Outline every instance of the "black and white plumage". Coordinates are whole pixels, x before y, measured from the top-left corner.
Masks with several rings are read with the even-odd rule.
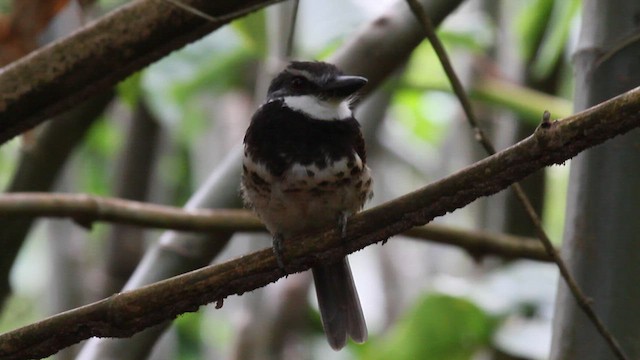
[[[322,62],[292,62],[270,84],[266,103],[255,112],[244,139],[242,190],[245,201],[258,215],[274,237],[274,249],[279,260],[281,246],[294,246],[286,242],[288,238],[331,226],[346,226],[347,217],[361,209],[366,201],[372,196],[370,171],[366,164],[365,146],[360,127],[349,106],[350,97],[366,83],[366,79],[355,76],[345,76],[336,66]],[[343,347],[349,337],[363,343],[367,337],[367,329],[347,258],[337,262],[312,268],[324,328],[330,345],[336,350]]]

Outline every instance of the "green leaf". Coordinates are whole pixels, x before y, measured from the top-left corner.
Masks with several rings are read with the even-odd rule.
[[[386,338],[371,342],[362,353],[361,359],[368,360],[388,359],[401,360],[411,360],[415,359],[428,360],[462,360],[470,359],[477,350],[488,344],[497,322],[486,314],[474,304],[467,300],[446,295],[432,294],[421,299],[416,306],[408,311]]]
[[[565,50],[571,24],[571,20],[576,16],[580,5],[580,0],[563,0],[561,1],[555,1],[553,5],[553,10],[541,44],[538,50],[531,68],[531,75],[536,79],[542,79],[548,76]]]
[[[518,15],[516,21],[516,31],[519,36],[520,53],[525,61],[530,61],[534,56],[537,50],[541,38],[547,28],[549,20],[554,4],[554,0],[536,0],[530,2],[527,7],[525,5]]]

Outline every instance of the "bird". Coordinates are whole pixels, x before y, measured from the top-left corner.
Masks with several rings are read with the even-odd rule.
[[[367,78],[345,74],[336,65],[319,61],[292,61],[270,83],[265,102],[256,110],[245,133],[241,183],[241,190],[244,201],[259,217],[273,237],[273,248],[279,266],[284,270],[283,246],[295,246],[286,242],[288,238],[335,226],[345,238],[349,217],[362,209],[366,201],[373,197],[371,172],[366,163],[365,144],[360,125],[354,116],[351,105],[358,91],[367,84]],[[335,350],[343,349],[349,337],[359,344],[366,341],[368,333],[358,294],[348,260],[345,256],[340,260],[315,266],[312,270],[323,327],[329,344]]]

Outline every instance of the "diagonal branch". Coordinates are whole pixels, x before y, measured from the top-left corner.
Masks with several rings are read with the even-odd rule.
[[[206,20],[168,2],[157,0],[138,0],[123,6],[83,28],[70,36],[47,46],[7,66],[0,71],[0,144],[70,107],[84,99],[114,85],[129,75],[154,61],[220,27],[239,17],[281,0],[244,0],[230,1],[180,0],[184,4],[208,14],[213,20]]]
[[[40,322],[0,335],[0,357],[4,359],[23,359],[51,355],[62,348],[93,336],[107,337],[126,337],[151,326],[173,318],[182,313],[197,310],[199,306],[212,302],[220,307],[227,296],[247,292],[275,281],[289,273],[304,271],[317,264],[331,261],[402,232],[464,206],[482,196],[491,195],[524,178],[544,166],[562,163],[584,150],[640,126],[640,87],[562,121],[543,123],[533,135],[509,148],[421,189],[354,216],[350,220],[345,240],[334,228],[315,235],[302,236],[291,240],[297,245],[284,248],[284,258],[288,261],[286,274],[279,269],[271,249],[266,249],[220,264],[204,268],[138,289],[117,294],[107,299],[51,317]]]
[[[575,278],[569,271],[568,267],[552,243],[542,226],[541,221],[529,198],[519,183],[513,183],[511,187],[534,227],[536,235],[553,261],[557,266],[561,275],[580,307],[607,343],[617,358],[624,360],[628,358],[617,340],[606,327],[591,305],[586,295],[579,286]],[[459,99],[477,140],[489,155],[493,155],[496,151],[494,146],[481,128],[472,110],[470,101],[450,62],[444,47],[440,41],[430,20],[424,8],[415,0],[407,0],[418,21],[422,24],[426,35],[430,41],[450,81],[456,95]],[[547,110],[543,116],[543,125],[548,124],[550,115]]]

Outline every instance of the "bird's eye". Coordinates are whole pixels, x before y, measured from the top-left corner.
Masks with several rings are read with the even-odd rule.
[[[298,90],[302,89],[305,83],[305,81],[303,78],[299,77],[294,77],[291,81],[291,85],[293,89]]]

